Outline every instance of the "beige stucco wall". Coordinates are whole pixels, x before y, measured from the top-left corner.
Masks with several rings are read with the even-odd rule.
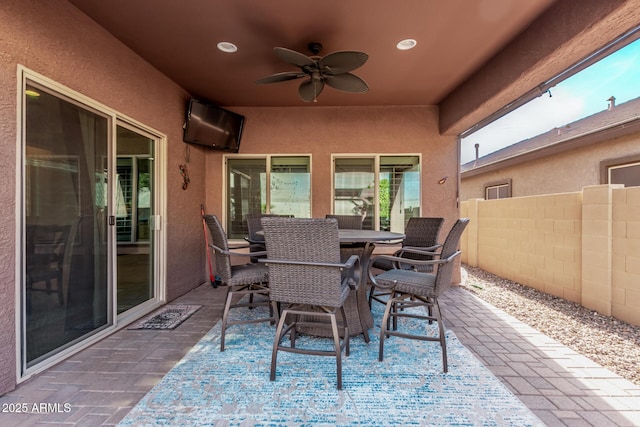
[[[422,154],[421,170],[422,212],[423,216],[441,216],[447,219],[443,229],[448,229],[458,217],[456,202],[457,147],[455,137],[440,136],[438,132],[438,111],[436,107],[423,106],[397,107],[350,107],[346,108],[328,107],[258,108],[232,108],[246,116],[247,121],[241,144],[241,154],[310,154],[312,159],[312,217],[322,217],[332,211],[331,181],[331,155],[345,153],[367,154],[396,153]],[[224,169],[222,153],[211,151],[207,153],[207,206],[214,213],[222,216],[223,196],[221,191]],[[450,177],[443,186],[436,183],[444,176]]]
[[[573,150],[547,156],[542,158],[470,177],[462,176],[460,193],[462,201],[477,198],[484,198],[484,188],[487,184],[504,181],[510,178],[512,183],[512,197],[579,191],[585,186],[601,184],[600,161],[634,155],[640,156],[640,132],[628,135],[586,146]]]
[[[499,200],[486,200],[472,199],[461,204],[461,215],[469,216],[478,228],[468,228],[462,238],[463,262],[539,290],[580,304],[591,309],[640,326],[640,187],[625,188],[619,185],[597,185],[586,187],[579,192],[523,197]]]
[[[0,131],[0,163],[4,172],[0,177],[0,213],[2,215],[0,249],[0,393],[12,389],[16,380],[16,349],[15,326],[16,288],[15,282],[16,246],[16,157],[17,66],[20,64],[130,117],[166,135],[168,163],[167,184],[167,216],[164,222],[169,243],[167,247],[167,274],[168,298],[173,299],[203,282],[205,267],[204,249],[199,207],[204,200],[204,156],[192,156],[190,166],[191,184],[187,191],[181,190],[182,180],[176,164],[184,162],[182,134],[185,103],[188,94],[144,61],[66,1],[3,1],[0,10]]]

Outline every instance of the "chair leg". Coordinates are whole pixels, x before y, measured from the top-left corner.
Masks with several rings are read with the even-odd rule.
[[[345,343],[345,355],[348,356],[350,355],[350,338],[348,325],[346,320],[344,320],[343,323],[343,331]],[[343,319],[346,319],[346,313],[344,307],[340,307]],[[367,342],[369,342],[368,337],[365,330],[366,343]]]
[[[448,373],[447,349],[446,348],[446,338],[445,331],[440,309],[438,303],[437,299],[433,299],[433,305],[428,307],[432,308],[432,310],[438,324],[440,341],[442,353],[443,371],[444,373]]]
[[[393,315],[393,329],[394,331],[397,330],[397,316]],[[399,302],[395,302],[393,306],[393,313],[397,313],[398,312],[398,308]],[[392,299],[395,294],[393,294],[390,298]],[[403,310],[403,307],[400,307],[401,310]]]
[[[274,318],[272,322],[271,321],[271,325],[277,325],[279,321],[280,315],[280,304],[275,301],[272,301],[270,305],[270,313],[273,317]]]
[[[225,336],[229,312],[232,301],[233,296],[233,292],[231,292],[230,287],[227,287],[226,292],[227,292],[226,296],[225,305],[222,318],[221,329],[221,334],[220,351],[223,352],[225,344]]]
[[[365,343],[369,343],[370,342],[370,338],[368,333],[368,329],[363,318],[360,313],[359,300],[358,295],[356,295],[356,300],[357,298],[358,303],[356,303],[357,316],[359,320],[362,332],[364,337]],[[342,316],[345,320],[344,324],[346,329],[346,317],[343,306],[341,308],[342,312]],[[363,292],[360,290],[356,291],[359,292]]]
[[[63,287],[62,278],[62,273],[60,272],[56,277],[57,290],[59,303],[60,305],[64,305]]]
[[[284,311],[280,317],[276,331],[274,341],[272,352],[271,364],[270,377],[270,381],[275,381],[276,374],[277,354],[280,343],[282,339],[282,333],[285,323],[286,318],[288,314],[288,310],[284,310]]]
[[[342,351],[340,343],[340,339],[335,312],[330,318],[333,335],[335,355],[336,356],[337,378],[337,389],[342,391],[342,361],[341,359]],[[345,321],[345,347],[348,348],[349,337],[348,336],[348,329]],[[344,309],[343,311],[343,317],[344,315]]]
[[[394,298],[390,298],[387,302],[384,315],[381,324],[379,352],[379,361],[383,361],[384,355],[384,342],[386,335],[387,330],[390,326],[390,313],[392,309],[396,303]]]

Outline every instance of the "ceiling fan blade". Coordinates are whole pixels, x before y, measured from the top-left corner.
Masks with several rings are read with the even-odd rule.
[[[321,93],[324,88],[324,82],[320,79],[316,79],[312,78],[300,84],[299,90],[299,94],[303,101],[308,102],[316,102],[317,96]]]
[[[365,93],[369,91],[368,85],[360,78],[353,74],[349,73],[342,73],[344,74],[330,75],[324,75],[324,79],[327,85],[335,89],[347,92],[354,93]]]
[[[319,60],[319,66],[323,73],[328,74],[340,74],[355,70],[364,64],[368,60],[368,56],[365,52],[351,51],[339,51],[328,54]]]
[[[277,73],[260,79],[255,82],[257,84],[263,84],[280,82],[285,81],[292,80],[306,76],[306,74],[299,72],[283,72]]]
[[[315,66],[315,61],[307,56],[303,54],[293,50],[285,48],[280,47],[276,47],[273,49],[276,56],[283,61],[301,68],[307,66]]]

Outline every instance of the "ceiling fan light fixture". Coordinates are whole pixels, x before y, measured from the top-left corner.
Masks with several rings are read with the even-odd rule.
[[[409,50],[413,48],[417,45],[417,41],[414,39],[406,39],[399,41],[396,46],[397,49],[402,50]]]
[[[362,66],[368,59],[368,55],[364,52],[354,51],[336,51],[323,56],[319,56],[322,44],[314,42],[309,44],[308,47],[313,56],[308,56],[299,52],[283,47],[274,47],[273,50],[276,56],[283,61],[299,68],[298,72],[280,72],[263,78],[256,81],[257,84],[274,83],[303,78],[308,78],[300,84],[298,92],[303,102],[317,102],[317,98],[323,90],[325,84],[335,89],[351,93],[366,93],[369,89],[366,83],[360,78],[349,72]]]
[[[230,42],[224,41],[220,41],[222,42],[217,43],[217,48],[221,51],[227,53],[233,53],[237,52],[238,49],[236,45]]]

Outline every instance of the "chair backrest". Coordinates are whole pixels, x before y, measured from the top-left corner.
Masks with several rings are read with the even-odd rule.
[[[74,243],[78,228],[78,220],[68,224],[57,225],[49,224],[29,224],[26,228],[26,247],[27,281],[34,283],[44,278],[57,275],[63,282],[56,285],[62,287],[63,301],[66,301],[70,275]]]
[[[340,263],[340,249],[337,220],[333,219],[285,218],[262,218],[262,224],[268,256],[267,259],[298,261],[314,263]],[[272,300],[287,303],[297,303],[337,307],[341,303],[344,292],[340,269],[333,267],[293,264],[269,264],[270,295]]]
[[[441,228],[445,218],[429,217],[411,217],[408,222],[405,229],[405,238],[403,242],[403,246],[429,247],[438,243],[438,239]]]
[[[356,229],[361,230],[363,227],[363,217],[359,215],[333,215],[327,214],[324,218],[333,218],[337,220],[339,229]]]
[[[444,218],[432,217],[412,217],[409,220],[405,229],[405,238],[401,246],[422,247],[430,247],[438,244],[438,241],[441,228],[444,222]],[[433,257],[409,253],[407,253],[402,256],[412,259],[432,259]]]
[[[245,218],[246,218],[247,227],[249,240],[253,242],[264,241],[264,236],[256,233],[262,230],[261,219],[264,217],[273,217],[279,215],[272,214],[259,213],[255,214],[247,214]]]
[[[204,215],[205,221],[209,229],[212,241],[211,243],[216,246],[225,251],[229,251],[227,236],[218,218],[214,215]],[[229,283],[231,279],[232,275],[231,263],[230,256],[224,254],[214,250],[215,258],[216,274],[221,277],[223,283]]]
[[[292,217],[292,215],[269,214],[263,213],[257,214],[246,214],[246,219],[249,241],[256,242],[264,241],[264,236],[257,233],[262,230],[261,219],[267,217]]]
[[[46,225],[36,224],[28,224],[26,230],[27,264],[43,263],[43,267],[52,268],[52,264],[56,264],[54,268],[61,268],[62,266],[64,255],[70,243],[69,236],[70,238],[73,226],[71,224],[61,225],[56,225],[50,224]]]
[[[469,222],[469,218],[460,218],[455,223],[448,234],[443,245],[440,259],[446,259],[459,252],[458,247],[461,236]],[[448,288],[451,284],[451,279],[455,263],[453,262],[438,265],[436,274],[435,285],[435,292],[438,295]]]

